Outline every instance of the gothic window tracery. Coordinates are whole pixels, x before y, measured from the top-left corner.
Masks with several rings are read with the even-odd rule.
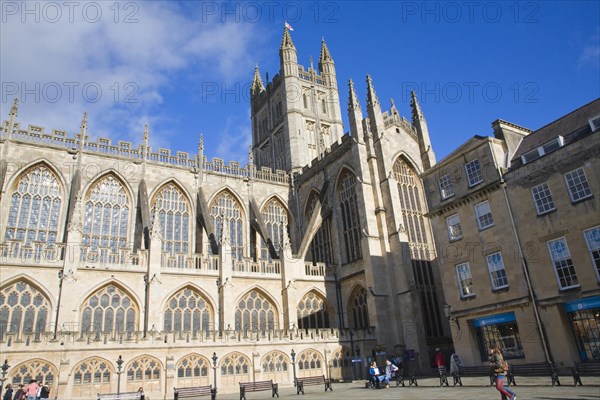
[[[338,189],[342,221],[342,229],[346,259],[347,262],[354,262],[362,257],[361,252],[360,221],[358,212],[356,191],[355,187],[356,183],[356,177],[349,171],[345,171],[341,177],[338,185]]]
[[[206,298],[197,291],[190,288],[184,288],[171,297],[166,305],[164,313],[164,330],[167,332],[175,332],[190,331],[197,332],[201,330],[205,332],[209,330],[212,313],[212,308]]]
[[[175,184],[169,183],[161,189],[156,195],[153,202],[151,212],[151,218],[152,224],[158,222],[161,236],[161,251],[171,255],[176,254],[187,254],[189,251],[189,240],[190,208],[189,203],[182,190],[178,188]]]
[[[331,234],[331,214],[323,220],[321,225],[312,240],[310,247],[310,254],[313,262],[323,262],[329,265],[333,265]],[[319,201],[319,197],[317,193],[313,192],[309,200],[306,215],[306,219],[308,222],[311,218],[316,206]],[[326,203],[322,205],[322,209],[326,207]]]
[[[311,291],[302,298],[298,304],[297,309],[298,326],[300,329],[323,328],[330,328],[329,313],[324,298]]]
[[[5,333],[24,334],[35,333],[37,340],[46,329],[50,310],[50,302],[48,298],[35,288],[25,281],[19,281],[4,288],[0,291],[0,341]]]
[[[112,174],[108,174],[96,181],[87,192],[85,200],[85,210],[83,228],[83,246],[89,246],[89,252],[98,253],[98,261],[106,262],[112,259],[111,254],[115,254],[117,250],[127,248],[130,204],[130,198],[124,185]],[[124,263],[124,258],[119,260]],[[84,251],[84,257],[88,251]]]
[[[111,375],[113,372],[111,364],[105,360],[100,358],[95,357],[93,358],[84,360],[75,367],[73,371],[73,383],[77,386],[83,386],[91,384],[101,384],[110,382]]]
[[[267,230],[266,234],[271,238],[272,244],[276,252],[280,255],[284,239],[284,235],[288,235],[288,216],[287,211],[283,204],[276,198],[271,198],[263,208],[262,213],[262,218]],[[261,259],[270,259],[270,255],[268,251],[266,243],[263,238],[261,249]]]
[[[30,168],[20,176],[11,197],[5,235],[5,240],[19,240],[28,243],[35,241],[44,242],[51,246],[56,242],[59,220],[63,198],[63,188],[56,175],[42,163]]]
[[[142,386],[146,388],[146,385],[155,385],[160,382],[162,365],[156,358],[144,355],[135,359],[128,364],[126,371],[127,382],[129,387],[137,387]]]
[[[208,374],[211,367],[208,358],[195,354],[191,354],[184,357],[177,362],[176,367],[178,382],[179,386],[185,379],[185,382],[192,386],[198,386],[202,384],[208,384]]]
[[[235,326],[237,330],[249,330],[253,331],[260,330],[270,330],[275,328],[277,311],[275,307],[269,299],[257,290],[253,290],[248,293],[238,302],[235,317]]]
[[[298,355],[298,365],[299,371],[301,376],[307,376],[318,375],[322,369],[322,357],[320,353],[312,349],[307,349]]]
[[[113,285],[109,285],[98,290],[84,302],[81,319],[82,333],[92,332],[99,336],[101,332],[127,333],[131,333],[137,330],[138,309],[137,306],[130,296],[121,289]]]
[[[249,359],[245,356],[239,353],[232,353],[225,356],[221,362],[221,376],[236,375],[241,375],[248,374],[250,370],[250,364]]]
[[[222,191],[213,201],[210,208],[210,213],[215,231],[217,241],[221,240],[224,225],[227,224],[229,235],[228,239],[231,249],[231,254],[233,262],[242,260],[243,254],[243,216],[241,206],[231,193],[227,191]]]
[[[367,296],[367,291],[361,287],[355,293],[351,300],[350,307],[353,319],[353,329],[360,329],[369,328],[370,326],[368,311]]]
[[[11,371],[12,377],[11,381],[13,386],[16,387],[20,384],[27,386],[32,379],[36,379],[39,385],[47,385],[52,388],[55,386],[58,373],[57,369],[53,364],[41,359],[34,359],[18,365]]]

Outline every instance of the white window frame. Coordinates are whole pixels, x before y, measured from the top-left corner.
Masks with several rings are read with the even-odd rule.
[[[565,290],[573,288],[580,287],[577,276],[572,260],[566,239],[565,237],[560,237],[547,242],[548,249],[557,282],[560,290]],[[557,263],[561,263],[567,262],[566,268],[573,268],[574,274],[569,277],[577,283],[566,286],[562,286],[561,281],[557,267],[565,269],[565,265],[557,265]],[[565,246],[559,251],[555,251],[558,250],[553,244],[558,242],[562,242]]]
[[[475,205],[475,213],[479,230],[483,230],[487,229],[495,225],[489,202],[487,200]],[[482,223],[482,219],[486,219],[487,214],[488,216],[489,214],[490,221],[487,225],[483,226]],[[481,208],[486,206],[487,204],[487,213],[483,214],[480,215],[480,210]]]
[[[531,192],[533,200],[537,215],[541,215],[557,210],[553,200],[552,194],[548,185],[547,182],[541,184],[531,188]],[[551,204],[552,208],[544,209],[542,210],[538,202],[542,202],[546,201],[547,200],[549,201],[541,205],[545,207]],[[536,198],[536,196],[547,191],[547,196],[545,197]],[[534,193],[535,190],[538,193]]]
[[[438,179],[438,184],[440,191],[441,199],[444,200],[454,196],[455,194],[453,190],[452,183],[452,179],[450,175],[451,174],[446,174],[444,175]]]
[[[581,167],[564,174],[564,177],[568,192],[572,203],[578,202],[593,196],[593,194],[583,167]],[[582,197],[575,199],[573,195],[572,186],[570,185],[568,176],[580,171],[584,179],[584,180],[579,183],[576,183],[573,187],[574,188],[578,185],[587,186],[589,193]],[[581,178],[580,174],[577,178]],[[585,192],[585,187],[584,190]]]
[[[460,223],[460,219],[457,213],[452,215],[446,218],[446,223],[448,232],[449,240],[451,241],[455,241],[463,238],[462,228]],[[456,226],[457,224],[460,230],[460,235],[456,236],[454,236],[451,228],[455,226]],[[450,220],[454,218],[458,219],[456,224],[454,224],[450,225]]]
[[[600,114],[598,114],[588,120],[592,132],[594,132],[599,129],[600,129]]]
[[[583,232],[590,256],[591,262],[593,267],[596,274],[597,280],[600,281],[600,225],[596,226],[588,229]],[[591,236],[593,231],[598,231],[597,239]],[[598,253],[598,258],[596,259],[594,255],[594,251]]]
[[[509,287],[508,278],[505,266],[503,262],[503,258],[501,252],[496,252],[486,256],[486,260],[487,264],[492,287],[493,290],[503,289]],[[503,271],[504,277],[498,277],[498,272]],[[506,283],[501,285],[498,284],[502,279],[506,281]],[[495,259],[496,254],[499,258],[499,262],[495,262],[494,257]]]
[[[469,263],[465,262],[466,263],[456,264],[456,271],[460,297],[463,299],[475,296],[473,279]],[[461,273],[460,269],[464,267],[464,271],[465,275],[461,280]],[[469,285],[464,285],[464,282],[468,282],[466,281],[470,281]]]
[[[564,146],[564,138],[559,135],[554,139],[526,153],[521,156],[522,163],[525,164],[543,156],[556,150],[559,148]],[[556,148],[553,147],[556,146]]]
[[[481,167],[481,165],[478,160],[479,159],[475,159],[465,164],[465,169],[469,187],[473,187],[475,186],[483,181],[483,173]],[[475,174],[471,173],[476,171],[469,172],[470,166],[475,166],[473,165],[477,165],[478,176],[479,180],[476,181],[472,181],[472,176],[473,178]]]

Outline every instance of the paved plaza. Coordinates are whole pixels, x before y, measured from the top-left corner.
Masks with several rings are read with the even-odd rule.
[[[280,398],[295,398],[299,400],[328,399],[342,399],[346,400],[355,399],[383,400],[387,399],[418,400],[471,400],[500,399],[500,395],[492,386],[483,386],[480,378],[463,378],[464,387],[438,387],[439,379],[419,379],[419,387],[392,387],[385,389],[365,389],[363,381],[356,381],[352,383],[334,383],[334,392],[323,393],[323,386],[310,386],[305,388],[306,394],[297,396],[294,387],[285,387],[280,389]],[[518,395],[518,400],[600,400],[600,378],[586,378],[583,387],[572,387],[572,377],[566,376],[561,376],[562,387],[550,387],[549,379],[539,378],[517,378],[518,386],[514,390]],[[247,393],[246,400],[271,399],[270,390],[266,392]],[[218,393],[217,400],[239,400],[239,392],[233,393]]]

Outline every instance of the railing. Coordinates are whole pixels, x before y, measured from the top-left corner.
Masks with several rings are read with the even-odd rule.
[[[278,260],[273,260],[270,262],[266,260],[259,260],[257,263],[249,259],[245,259],[240,261],[236,261],[234,265],[234,271],[237,272],[255,274],[272,274],[279,275],[281,272],[281,262]]]
[[[319,262],[314,264],[314,266],[312,262],[305,262],[305,276],[333,277],[333,270],[324,263]]]
[[[82,150],[88,153],[96,153],[138,160],[146,158],[147,162],[155,163],[193,169],[198,169],[197,157],[193,156],[186,152],[177,151],[176,154],[172,154],[170,149],[159,148],[158,151],[153,152],[151,148],[147,148],[144,156],[144,145],[139,145],[136,149],[130,142],[120,141],[115,146],[109,138],[99,138],[94,142],[86,141]],[[15,123],[11,136],[11,140],[52,145],[75,151],[80,148],[80,134],[68,138],[67,132],[56,130],[46,134],[43,127],[29,125],[27,129],[20,129],[19,123]],[[220,174],[244,179],[250,177],[251,165],[241,166],[239,162],[232,161],[228,164],[216,158],[211,162],[202,159],[202,169],[208,173]],[[268,168],[263,168],[256,172],[255,179],[275,183],[289,184],[289,176],[282,170],[273,171]],[[3,121],[0,130],[0,137],[5,140],[8,136],[8,121]]]
[[[188,272],[217,271],[219,270],[219,255],[206,255],[195,253],[190,255],[184,254],[177,254],[161,253],[161,268],[169,270],[175,270]]]
[[[28,243],[16,240],[0,243],[0,255],[2,263],[30,263],[54,265],[61,265],[65,246],[63,243],[56,243],[51,245],[44,242],[32,242]]]
[[[85,246],[81,246],[79,259],[85,268],[127,269],[138,269],[138,267],[146,265],[147,252],[143,249],[133,253],[130,249],[124,248],[97,247]]]

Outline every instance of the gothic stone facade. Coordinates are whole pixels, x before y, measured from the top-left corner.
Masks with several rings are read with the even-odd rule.
[[[47,133],[39,126],[20,127],[16,101],[1,130],[1,221],[0,348],[10,363],[8,382],[19,383],[33,377],[52,386],[52,393],[64,398],[94,398],[97,392],[134,391],[142,385],[150,398],[170,396],[172,388],[210,384],[215,380],[220,392],[237,391],[237,382],[268,379],[290,385],[294,373],[299,376],[324,375],[349,380],[372,357],[406,352],[414,368],[429,368],[431,348],[449,343],[449,331],[440,321],[440,283],[431,262],[436,257],[420,175],[435,163],[425,120],[415,97],[412,102],[412,123],[400,116],[394,105],[382,113],[371,79],[367,78],[367,114],[364,118],[351,82],[349,104],[350,134],[343,134],[334,62],[323,41],[318,71],[297,64],[296,50],[286,29],[280,51],[281,70],[265,88],[257,68],[252,88],[253,143],[248,165],[206,159],[201,138],[198,154],[191,157],[186,153],[151,148],[148,128],[141,146],[101,139],[90,142],[85,115],[79,133],[73,136],[57,130]],[[361,365],[350,363],[356,357],[364,359]]]

